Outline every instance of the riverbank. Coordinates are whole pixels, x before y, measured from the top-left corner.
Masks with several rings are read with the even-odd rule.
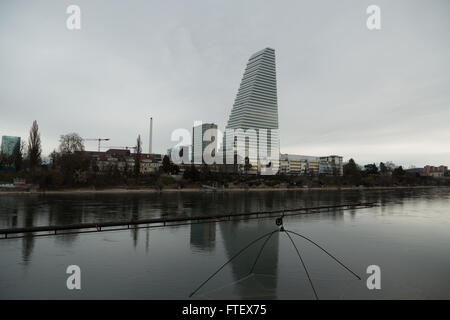
[[[91,188],[79,189],[47,190],[21,191],[0,191],[0,195],[39,195],[88,194],[133,194],[158,193],[195,192],[210,193],[233,192],[266,192],[289,191],[316,191],[320,190],[325,191],[350,190],[386,190],[407,189],[436,188],[441,186],[392,186],[384,187],[380,186],[374,187],[358,187],[345,186],[341,187],[269,187],[233,188],[228,188],[217,190],[213,190],[202,188],[165,188],[160,190],[152,188],[116,188],[94,189]]]

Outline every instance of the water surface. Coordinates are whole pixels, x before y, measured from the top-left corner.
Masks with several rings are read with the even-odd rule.
[[[331,252],[362,277],[360,282],[325,254],[301,238],[293,238],[310,273],[315,288],[320,299],[450,299],[450,188],[423,188],[425,189],[318,191],[193,193],[34,196],[0,195],[0,228],[47,225],[62,225],[86,222],[128,220],[156,217],[174,217],[231,213],[359,202],[378,202],[378,207],[353,210],[339,210],[285,218],[285,228],[308,236]],[[84,234],[63,235],[0,240],[0,299],[185,299],[198,285],[248,243],[262,235],[276,229],[273,219],[262,219],[201,224],[153,229],[143,229]],[[289,239],[284,233],[276,233],[269,240],[252,274],[248,274],[259,251],[262,241],[234,260],[193,297],[199,299],[241,298],[246,299],[313,299],[314,295],[303,268]],[[68,290],[66,286],[66,267],[73,264],[80,266],[82,273],[82,290]],[[366,284],[368,265],[378,265],[381,269],[381,290],[368,290]]]

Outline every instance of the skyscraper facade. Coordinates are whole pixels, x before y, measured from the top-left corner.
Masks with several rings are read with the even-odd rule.
[[[10,136],[2,136],[1,153],[8,156],[12,156],[16,150],[20,149],[20,142],[21,138],[20,137]]]
[[[279,136],[277,90],[275,60],[275,50],[271,48],[265,48],[252,55],[248,62],[225,130],[223,147],[225,163],[230,163],[230,155],[240,163],[249,163],[253,172],[260,172],[269,166],[278,171],[279,153]]]

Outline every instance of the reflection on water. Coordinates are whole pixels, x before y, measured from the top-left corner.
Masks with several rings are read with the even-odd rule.
[[[32,234],[26,234],[24,238],[22,240],[23,245],[22,246],[22,250],[23,262],[26,263],[29,261],[31,253],[33,249],[34,245],[34,238]],[[31,206],[26,206],[24,210],[24,215],[23,219],[24,223],[23,227],[29,227],[33,226],[33,219],[36,211],[35,207]],[[12,219],[16,221],[18,220],[16,219]]]
[[[138,219],[169,216],[174,217],[228,213],[238,213],[251,211],[266,210],[359,202],[378,202],[384,206],[389,203],[402,204],[404,198],[420,197],[423,201],[434,200],[442,196],[448,189],[400,189],[395,191],[389,190],[367,191],[299,191],[277,192],[234,192],[212,193],[166,193],[103,195],[51,195],[45,196],[33,195],[1,195],[0,200],[0,228],[45,225],[64,225],[78,223],[100,221],[124,221]]]
[[[299,240],[295,240],[313,268],[312,274],[322,296],[326,298],[386,298],[392,296],[399,298],[450,297],[450,285],[443,285],[441,280],[450,278],[450,257],[440,258],[439,263],[433,260],[443,254],[440,250],[447,250],[448,233],[444,232],[449,225],[448,207],[450,203],[450,188],[385,190],[257,192],[191,193],[30,196],[0,195],[0,228],[57,225],[103,221],[124,221],[158,217],[175,217],[232,213],[360,202],[377,202],[381,207],[358,210],[340,210],[317,214],[292,217],[287,220],[291,229],[304,232],[342,255],[364,275],[366,265],[376,262],[393,269],[385,277],[397,284],[378,294],[368,293],[363,283],[356,284],[325,257]],[[0,240],[0,267],[4,270],[0,276],[0,289],[0,298],[58,297],[73,298],[186,298],[187,294],[243,247],[260,236],[276,229],[273,219],[260,219],[198,224],[150,230],[146,228],[96,234],[75,234],[38,238],[28,235],[21,239]],[[283,234],[275,233],[267,243],[251,276],[249,272],[264,241],[258,242],[233,261],[199,293],[198,297],[207,299],[232,297],[260,299],[287,298],[311,298],[311,292],[291,245]],[[67,292],[62,285],[48,286],[46,292],[29,286],[42,276],[53,283],[56,272],[73,259],[90,266],[92,287],[77,296]],[[418,281],[417,276],[408,278],[410,270],[402,271],[403,266],[418,262],[417,270],[434,272],[434,278]],[[118,292],[105,288],[101,280],[113,276],[117,281]],[[404,280],[395,280],[393,274],[403,275]],[[65,274],[61,271],[58,276],[64,284]]]
[[[225,250],[229,259],[246,245],[254,241],[257,237],[268,233],[274,231],[276,227],[272,220],[261,220],[255,223],[251,222],[238,222],[223,224],[220,225],[221,229],[221,233],[224,237]],[[267,286],[272,289],[269,293],[258,290],[254,290],[253,286],[244,286],[245,282],[241,282],[236,286],[239,291],[239,296],[248,299],[269,298],[275,298],[277,268],[278,260],[278,240],[279,232],[274,233],[266,244],[263,253],[258,260],[253,272],[256,274],[262,274],[271,276],[273,277],[267,277],[268,281]],[[264,244],[264,240],[261,241],[248,249],[239,260],[232,262],[232,271],[234,282],[242,279],[248,275],[255,261],[261,246]]]
[[[190,244],[192,249],[202,250],[207,251],[212,251],[215,249],[216,229],[216,223],[212,222],[213,223],[206,223],[190,224]]]

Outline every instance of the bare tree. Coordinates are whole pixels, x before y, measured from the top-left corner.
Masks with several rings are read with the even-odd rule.
[[[54,151],[50,154],[51,164],[51,168],[54,169],[56,168],[57,162],[59,158],[59,155],[56,150],[52,150]]]
[[[140,135],[138,135],[137,142],[135,150],[134,169],[135,176],[139,176],[140,174],[141,152],[142,154],[142,143]]]
[[[69,134],[61,135],[59,140],[60,144],[59,147],[59,151],[62,153],[73,153],[77,151],[84,151],[84,147],[83,140],[77,133],[67,133]]]
[[[36,120],[35,120],[32,125],[29,136],[28,145],[28,153],[29,165],[31,169],[33,169],[41,164],[41,143],[39,130],[38,125]]]

